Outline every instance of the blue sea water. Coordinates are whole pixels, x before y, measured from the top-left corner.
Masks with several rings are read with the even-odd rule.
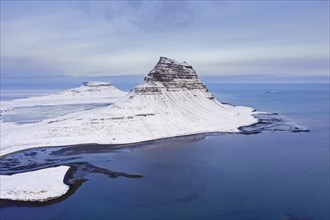
[[[32,165],[45,163],[50,164],[86,163],[112,171],[141,175],[141,178],[129,178],[122,176],[111,178],[103,172],[90,172],[81,175],[87,180],[70,197],[56,203],[43,206],[16,203],[0,207],[0,219],[226,219],[289,219],[325,219],[329,219],[329,96],[329,84],[233,84],[207,83],[209,90],[222,102],[250,106],[260,111],[276,112],[290,120],[308,128],[310,132],[293,133],[289,132],[264,132],[260,134],[249,135],[231,134],[211,136],[199,136],[179,138],[147,143],[118,149],[108,150],[90,147],[62,150],[51,149],[52,153],[40,149],[11,155],[9,159],[19,159],[22,169],[31,169]],[[15,169],[18,165],[8,166],[2,165],[2,172]],[[4,164],[5,158],[0,162]]]

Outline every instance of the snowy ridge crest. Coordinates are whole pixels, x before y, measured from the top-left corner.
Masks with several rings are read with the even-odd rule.
[[[89,81],[87,82],[83,82],[81,86],[76,88],[68,89],[62,92],[58,93],[59,94],[65,94],[76,95],[80,93],[91,93],[89,94],[97,93],[101,93],[105,92],[108,93],[109,96],[111,96],[111,93],[119,93],[123,92],[121,91],[114,86],[113,85],[111,82],[103,82],[93,81]]]

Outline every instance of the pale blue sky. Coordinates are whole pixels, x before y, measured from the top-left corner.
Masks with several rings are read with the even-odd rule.
[[[152,68],[161,56],[165,56],[192,64],[200,76],[213,75],[228,77],[244,76],[246,80],[250,74],[255,78],[276,77],[301,80],[313,78],[327,82],[329,75],[329,1],[183,1],[132,1],[128,2],[114,1],[1,1],[1,73],[3,80],[17,78],[69,76],[80,77],[104,77],[118,75],[145,75]]]

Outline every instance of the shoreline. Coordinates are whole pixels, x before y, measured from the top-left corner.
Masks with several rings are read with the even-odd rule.
[[[249,127],[259,123],[259,121],[257,122],[252,124],[248,126],[242,126],[237,129],[240,131],[230,132],[216,132],[218,131],[212,132],[202,132],[187,134],[179,135],[164,137],[153,139],[141,141],[133,142],[118,144],[109,144],[89,143],[83,143],[75,144],[63,145],[43,146],[38,146],[19,150],[4,154],[0,156],[0,160],[7,156],[17,153],[22,152],[29,150],[31,150],[43,148],[59,148],[76,147],[90,145],[102,147],[106,147],[107,146],[111,147],[111,149],[117,149],[127,147],[134,147],[134,145],[145,144],[152,143],[158,141],[163,141],[171,139],[179,138],[183,138],[193,136],[202,135],[209,136],[213,135],[232,134],[246,134],[240,130],[243,127]]]
[[[241,134],[245,135],[258,134],[267,131],[267,125],[272,125],[273,123],[276,127],[276,121],[271,121],[275,119],[272,116],[278,115],[278,113],[270,113],[256,112],[256,114],[252,116],[257,119],[257,122],[247,126],[241,126],[234,132],[202,132],[158,138],[149,140],[128,143],[118,144],[109,144],[87,143],[82,143],[71,145],[45,146],[35,147],[23,149],[18,151],[14,151],[4,155],[0,156],[0,160],[10,155],[21,152],[38,149],[53,148],[60,148],[59,152],[63,149],[64,151],[68,149],[76,154],[80,154],[80,151],[86,151],[89,147],[89,150],[96,152],[108,151],[127,148],[132,149],[136,147],[147,145],[167,142],[171,143],[172,140],[177,141],[188,141],[190,142],[204,139],[208,136],[216,136],[220,135],[235,134],[239,135]],[[74,168],[73,164],[62,164],[70,166],[63,180],[64,183],[69,186],[69,190],[63,195],[55,199],[48,200],[42,201],[22,201],[6,199],[0,199],[0,207],[15,206],[13,205],[22,206],[44,206],[49,205],[60,202],[64,200],[76,192],[76,191],[87,179],[81,179],[76,181],[72,183],[68,182],[69,176],[74,174],[76,168]],[[295,127],[293,124],[287,131],[292,132],[309,132],[309,130],[307,129]],[[259,115],[263,115],[270,116],[269,121],[256,117]],[[281,117],[278,122],[285,122]],[[17,174],[21,172],[16,172],[12,174]],[[273,131],[281,131],[276,129]],[[8,175],[13,175],[11,174],[5,174]]]
[[[269,125],[262,120],[255,116],[260,115],[277,116],[279,113],[271,113],[257,112],[253,117],[258,121],[254,123],[246,126],[241,126],[237,128],[237,131],[229,131],[225,132],[217,131],[211,131],[191,133],[179,135],[175,135],[166,137],[162,137],[153,139],[139,141],[126,143],[111,144],[105,144],[92,142],[88,143],[82,143],[62,145],[39,146],[18,150],[0,155],[0,160],[6,157],[6,156],[21,152],[28,150],[32,150],[42,148],[58,148],[79,147],[89,145],[100,147],[105,147],[110,149],[116,149],[128,147],[134,147],[134,145],[146,144],[153,143],[158,141],[162,141],[179,138],[184,138],[201,135],[206,136],[220,135],[233,134],[241,134],[245,135],[258,134],[264,130],[261,128],[250,131],[244,129],[252,128],[261,125]],[[310,132],[310,130],[303,128],[295,127],[289,132]],[[256,110],[253,111],[256,112]],[[0,153],[1,154],[2,149]]]
[[[81,162],[76,164],[74,163],[63,164],[63,165],[69,167],[65,174],[63,178],[63,183],[69,187],[67,192],[55,198],[46,199],[40,200],[26,200],[4,199],[0,199],[0,208],[15,206],[30,207],[41,207],[50,205],[61,202],[68,198],[75,193],[81,185],[89,180],[88,175],[89,173],[102,174],[114,179],[118,177],[122,177],[136,179],[144,177],[138,174],[131,174],[123,172],[118,172],[114,171],[104,168],[93,165],[85,162]],[[81,176],[80,175],[76,176],[76,173],[82,174],[80,173],[85,172],[85,175]],[[52,167],[47,168],[39,169],[40,170],[51,168]],[[29,173],[29,171],[23,173]]]

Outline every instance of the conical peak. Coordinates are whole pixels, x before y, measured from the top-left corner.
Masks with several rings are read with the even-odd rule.
[[[140,86],[134,90],[137,91],[147,91],[153,93],[156,91],[160,91],[161,88],[165,88],[168,91],[176,91],[201,89],[207,91],[205,84],[198,78],[197,74],[194,69],[190,65],[185,62],[181,63],[169,58],[165,57],[160,57],[160,58],[157,64],[149,73],[145,78],[143,83],[141,86],[144,88],[141,90]]]
[[[160,59],[155,67],[151,70],[146,78],[146,81],[170,82],[176,80],[184,79],[185,80],[194,79],[198,79],[197,74],[193,68],[185,62],[181,63],[172,59],[170,59],[166,57],[160,57]]]

